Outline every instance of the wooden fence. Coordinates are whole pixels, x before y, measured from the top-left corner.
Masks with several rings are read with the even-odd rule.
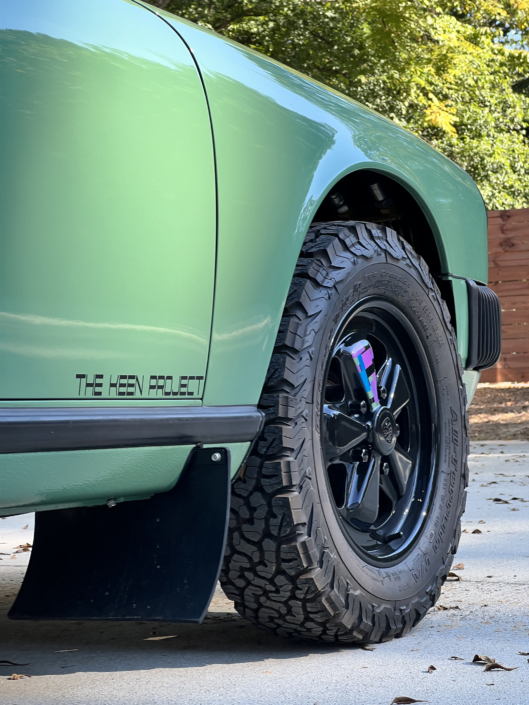
[[[505,211],[489,211],[488,216],[489,269],[489,286],[499,295],[502,306],[502,355],[496,366],[482,373],[481,382],[501,382],[506,381],[529,382],[529,208]]]

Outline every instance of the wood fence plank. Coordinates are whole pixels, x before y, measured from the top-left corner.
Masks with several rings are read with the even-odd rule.
[[[502,324],[505,326],[516,324],[525,324],[529,323],[529,309],[521,309],[512,311],[508,310],[502,312]]]
[[[503,282],[494,283],[491,287],[500,298],[502,300],[508,296],[525,296],[529,299],[529,280],[525,281]]]
[[[480,381],[487,383],[510,382],[529,382],[529,370],[524,371],[498,368],[497,366],[484,371],[481,375]]]
[[[513,236],[509,236],[501,235],[500,237],[494,238],[489,237],[488,244],[488,252],[489,256],[510,252],[514,253],[521,252],[525,252],[529,250],[529,240],[527,237],[527,231],[529,228],[529,224],[523,226],[524,227],[519,235]]]
[[[529,219],[510,219],[512,220],[494,223],[489,220],[489,230],[488,235],[489,239],[494,240],[494,241],[519,235],[524,235],[529,227]]]
[[[503,252],[494,253],[489,255],[489,267],[502,267],[506,268],[508,267],[527,266],[526,274],[529,274],[529,251],[524,251],[520,252],[514,251],[509,251]]]
[[[518,340],[525,337],[525,336],[529,336],[529,324],[506,324],[503,321],[502,330],[502,341],[508,339],[516,339]]]
[[[500,296],[502,311],[519,310],[529,310],[529,297],[526,295],[521,294],[521,295],[504,296]]]
[[[495,282],[529,280],[529,269],[527,265],[521,266],[517,265],[496,267],[489,263],[489,282],[493,283]]]
[[[506,338],[502,336],[502,354],[522,353],[527,354],[529,353],[529,337],[523,338]]]

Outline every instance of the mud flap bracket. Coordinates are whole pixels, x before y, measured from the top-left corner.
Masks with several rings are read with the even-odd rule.
[[[148,500],[118,503],[113,509],[103,506],[43,512],[36,515],[33,551],[21,589],[9,614],[11,619],[116,620],[136,620],[202,622],[215,589],[225,548],[229,511],[230,489],[230,457],[227,448],[195,449],[175,488]]]

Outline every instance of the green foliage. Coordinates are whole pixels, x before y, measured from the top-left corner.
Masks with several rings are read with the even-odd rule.
[[[529,207],[529,79],[529,51],[529,0],[257,0],[151,0],[152,4],[210,28],[274,58],[371,107],[424,139],[458,163],[472,175],[481,190],[489,209]]]

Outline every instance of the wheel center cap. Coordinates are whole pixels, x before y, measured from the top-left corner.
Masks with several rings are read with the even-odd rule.
[[[391,411],[386,407],[379,407],[375,413],[373,423],[373,441],[376,448],[382,455],[387,455],[391,453],[395,447],[397,440],[397,425],[394,417]]]

